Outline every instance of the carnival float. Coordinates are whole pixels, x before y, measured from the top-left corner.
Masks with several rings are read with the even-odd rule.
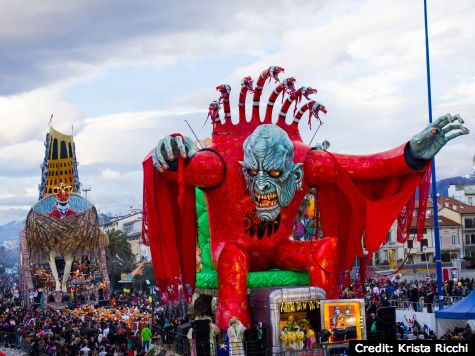
[[[249,75],[242,80],[236,124],[231,121],[230,94],[231,88],[227,83],[216,87],[221,97],[210,104],[208,117],[212,128],[211,144],[198,150],[191,138],[176,133],[164,137],[143,161],[144,178],[143,199],[143,241],[150,245],[154,270],[162,301],[172,313],[191,301],[194,293],[206,296],[215,306],[217,325],[225,331],[237,320],[246,328],[261,322],[265,325],[267,342],[274,353],[315,346],[315,332],[321,332],[328,342],[365,338],[364,307],[361,300],[338,300],[339,286],[349,283],[351,271],[356,258],[360,265],[360,277],[364,279],[366,266],[372,254],[385,243],[390,226],[397,220],[399,241],[407,240],[414,211],[415,193],[418,189],[419,208],[416,219],[418,234],[423,232],[431,171],[431,159],[449,140],[468,132],[459,116],[444,115],[397,148],[370,156],[330,153],[328,141],[310,147],[301,140],[299,122],[307,114],[309,127],[322,125],[321,115],[327,113],[325,106],[312,98],[318,91],[308,85],[296,89],[296,78],[278,79],[285,69],[273,65],[261,73],[255,86]],[[313,202],[313,230],[309,238],[295,238],[296,217],[302,214],[302,201],[309,198],[309,191]],[[276,84],[267,103],[263,118],[260,109],[261,97],[266,81]],[[252,92],[252,113],[246,113],[246,96]],[[273,114],[280,95],[283,104],[277,116]]]
[[[71,302],[76,299],[80,300],[84,303],[96,304],[101,300],[106,300],[109,293],[109,281],[106,268],[105,251],[108,241],[107,235],[100,231],[97,212],[93,204],[81,195],[74,140],[72,135],[64,135],[51,127],[46,135],[44,160],[41,166],[42,176],[39,188],[39,200],[30,210],[26,218],[25,228],[21,233],[20,240],[21,256],[20,260],[22,284],[25,306],[37,303],[44,305],[58,305]]]

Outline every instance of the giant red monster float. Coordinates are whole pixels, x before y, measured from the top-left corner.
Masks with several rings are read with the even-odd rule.
[[[217,323],[223,330],[234,315],[246,326],[250,325],[246,284],[247,272],[278,268],[296,271],[308,271],[311,285],[323,288],[329,298],[337,297],[337,280],[350,270],[356,256],[364,259],[361,237],[364,232],[364,247],[371,254],[385,242],[388,229],[403,209],[402,227],[410,227],[403,221],[413,214],[413,198],[416,188],[422,184],[420,199],[426,202],[430,172],[430,160],[449,139],[469,131],[461,125],[445,125],[456,120],[463,122],[458,116],[444,115],[405,143],[392,150],[372,155],[361,156],[337,154],[304,144],[299,133],[299,121],[305,111],[318,118],[319,111],[326,112],[325,107],[313,101],[303,104],[289,124],[286,120],[288,108],[317,91],[309,87],[294,88],[295,78],[290,78],[279,83],[269,99],[265,119],[260,118],[259,105],[263,87],[267,80],[277,79],[282,67],[272,67],[262,72],[254,89],[250,76],[243,79],[239,102],[239,123],[232,124],[229,97],[230,85],[217,86],[222,97],[210,105],[210,116],[213,125],[212,145],[196,152],[191,139],[177,134],[166,136],[144,160],[144,240],[150,243],[155,274],[164,304],[192,297],[195,280],[196,215],[194,205],[194,186],[204,190],[208,206],[212,260],[219,276]],[[313,241],[292,241],[291,237],[298,208],[305,195],[313,187],[317,188],[319,212],[324,238]],[[276,123],[272,124],[272,112],[277,96],[287,94]],[[248,122],[245,111],[245,99],[248,91],[254,91],[252,117]],[[419,222],[423,224],[425,209],[420,209]],[[219,115],[221,103],[224,108],[224,121]],[[447,131],[461,130],[445,137]]]

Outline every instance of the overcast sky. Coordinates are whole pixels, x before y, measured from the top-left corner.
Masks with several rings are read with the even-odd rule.
[[[141,160],[162,136],[174,132],[191,133],[184,123],[187,118],[200,137],[210,136],[211,125],[203,126],[209,102],[218,98],[215,86],[226,82],[232,86],[232,109],[235,114],[241,78],[249,74],[256,79],[261,71],[272,64],[286,68],[283,77],[295,76],[298,86],[307,85],[318,89],[316,99],[324,104],[328,111],[317,140],[329,139],[332,151],[357,154],[372,153],[399,146],[424,127],[428,120],[424,39],[423,1],[410,0],[402,1],[361,0],[357,1],[127,1],[120,0],[44,1],[17,1],[1,0],[0,8],[0,224],[13,220],[24,220],[28,209],[37,201],[44,140],[50,115],[54,112],[53,127],[69,134],[73,125],[81,182],[93,186],[89,196],[100,211],[116,214],[127,212],[130,206],[141,207],[142,195]],[[446,113],[460,113],[471,133],[448,144],[436,158],[438,179],[470,173],[474,154],[475,94],[475,0],[430,0],[428,3],[434,118]],[[303,121],[300,128],[307,143],[312,134]],[[268,89],[262,97],[267,101]]]

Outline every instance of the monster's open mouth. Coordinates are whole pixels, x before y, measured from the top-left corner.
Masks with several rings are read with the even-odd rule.
[[[255,194],[256,200],[256,204],[259,209],[264,209],[273,208],[278,205],[278,200],[276,192],[273,192],[265,194],[260,194],[256,192]]]

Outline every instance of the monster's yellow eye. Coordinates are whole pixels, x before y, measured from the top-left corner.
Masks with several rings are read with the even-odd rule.
[[[257,171],[257,170],[248,169],[247,171],[250,176],[256,176],[258,172]]]
[[[273,177],[279,177],[281,175],[281,171],[276,170],[273,170],[269,171],[270,176]]]

